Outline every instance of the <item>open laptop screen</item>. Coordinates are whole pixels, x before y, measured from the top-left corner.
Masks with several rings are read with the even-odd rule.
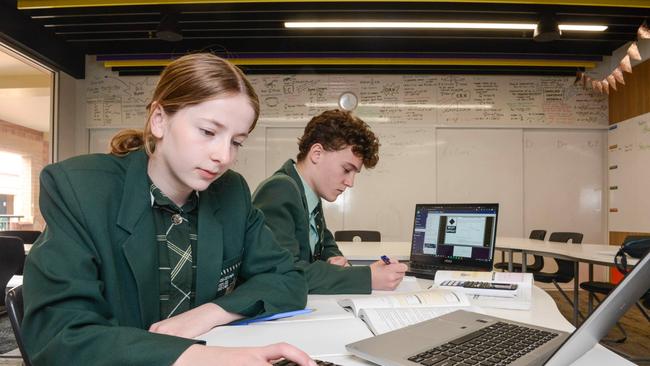
[[[492,267],[495,243],[498,211],[498,204],[416,204],[411,252],[411,262],[430,264],[454,264],[481,267],[485,267],[488,271]]]

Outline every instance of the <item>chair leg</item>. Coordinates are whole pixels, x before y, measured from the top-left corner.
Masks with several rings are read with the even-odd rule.
[[[636,305],[640,311],[649,322],[650,322],[650,316],[646,310],[644,308],[640,302],[641,301],[637,301],[636,304]]]
[[[560,293],[570,305],[571,305],[574,309],[576,305],[573,302],[568,296],[561,288],[555,280],[552,281],[552,282],[559,291]],[[578,315],[581,320],[585,320],[585,318],[583,314],[578,310]],[[576,325],[575,325],[576,327],[578,326]]]

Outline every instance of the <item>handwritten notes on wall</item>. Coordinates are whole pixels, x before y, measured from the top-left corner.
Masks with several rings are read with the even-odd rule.
[[[608,134],[609,208],[609,231],[635,232],[650,232],[650,168],[650,117],[650,112],[616,124],[610,127]]]
[[[336,108],[339,96],[344,92],[353,92],[359,97],[359,106],[354,112],[370,124],[410,124],[508,126],[607,126],[607,97],[592,93],[574,85],[571,77],[528,76],[442,75],[251,75],[250,79],[259,95],[261,104],[261,123],[291,123],[303,125],[313,116],[327,109]],[[121,126],[141,126],[146,118],[146,105],[149,101],[158,76],[140,76],[120,77],[95,62],[88,62],[87,73],[86,104],[88,127]]]

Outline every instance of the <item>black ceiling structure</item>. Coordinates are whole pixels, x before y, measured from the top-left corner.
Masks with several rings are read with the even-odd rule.
[[[78,78],[84,75],[84,55],[95,55],[111,60],[170,59],[189,52],[210,51],[225,57],[241,60],[274,60],[263,64],[242,64],[248,73],[294,73],[298,72],[335,73],[452,73],[526,74],[574,75],[577,67],[539,64],[474,64],[470,63],[422,64],[416,60],[529,60],[598,62],[626,43],[635,40],[638,27],[650,16],[650,7],[624,7],[438,2],[304,2],[216,3],[121,6],[91,6],[60,8],[18,9],[17,0],[0,0],[0,39],[13,45]],[[533,30],[459,30],[335,29],[321,30],[284,28],[284,21],[458,21],[479,22],[536,23],[549,14],[560,24],[600,24],[608,26],[607,31],[594,33],[564,31],[558,39],[542,42],[533,39]],[[138,66],[127,66],[116,69],[124,74],[159,73],[161,66]],[[163,19],[173,17],[175,31],[166,34],[165,40],[158,37]],[[299,59],[354,60],[328,64],[300,64]],[[390,60],[379,64],[372,60]],[[413,62],[390,62],[406,59]]]

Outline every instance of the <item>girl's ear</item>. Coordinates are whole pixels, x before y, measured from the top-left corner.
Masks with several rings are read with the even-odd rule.
[[[166,115],[162,107],[158,102],[154,101],[151,106],[153,111],[150,117],[150,122],[149,120],[152,135],[158,139],[160,139],[164,136]]]

